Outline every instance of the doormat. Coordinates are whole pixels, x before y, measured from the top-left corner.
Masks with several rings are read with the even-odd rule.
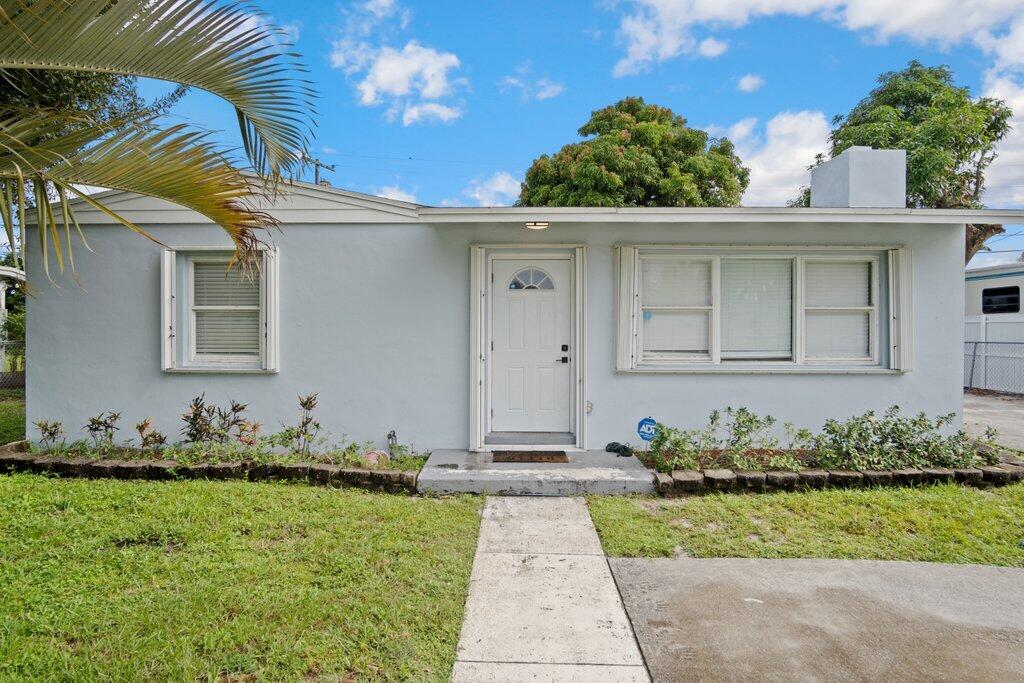
[[[568,455],[563,451],[493,451],[493,463],[569,463]]]

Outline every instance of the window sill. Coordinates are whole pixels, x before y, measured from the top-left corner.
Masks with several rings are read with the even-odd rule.
[[[705,363],[698,365],[648,365],[626,370],[616,369],[617,374],[709,374],[750,375],[773,374],[813,375],[903,375],[905,371],[875,366],[859,366],[783,365],[760,366],[732,364],[726,365]]]
[[[259,374],[264,375],[277,374],[279,370],[253,367],[209,366],[189,366],[191,367],[170,368],[166,368],[162,371],[169,374]]]

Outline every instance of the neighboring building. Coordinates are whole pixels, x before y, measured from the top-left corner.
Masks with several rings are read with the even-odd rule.
[[[389,430],[420,448],[603,447],[607,441],[636,441],[637,422],[648,416],[682,427],[698,426],[716,408],[739,405],[804,427],[895,404],[933,414],[961,411],[962,263],[965,222],[1024,222],[1024,212],[915,210],[904,208],[904,153],[858,148],[814,170],[811,208],[432,208],[301,183],[271,209],[283,227],[264,254],[262,274],[254,284],[224,273],[229,243],[222,230],[188,209],[120,191],[101,194],[107,204],[149,230],[168,247],[165,251],[80,204],[77,213],[94,251],[76,259],[83,287],[47,285],[39,260],[29,260],[29,278],[38,293],[29,300],[27,420],[61,420],[70,433],[102,410],[121,410],[127,422],[151,415],[159,429],[176,436],[186,401],[203,392],[211,401],[242,400],[269,431],[295,419],[298,394],[320,393],[319,419],[332,434],[380,441]]]
[[[966,270],[965,314],[969,316],[1016,314],[1021,313],[1021,292],[1024,287],[1024,261]],[[1024,342],[1024,334],[1020,340]]]
[[[1024,393],[1024,312],[1021,308],[1021,291],[1024,287],[1024,261],[967,270],[965,293],[965,340],[964,383],[965,387],[1015,393]]]

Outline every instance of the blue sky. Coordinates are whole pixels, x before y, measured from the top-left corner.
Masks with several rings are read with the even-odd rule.
[[[911,59],[952,66],[959,82],[978,94],[1000,96],[1020,112],[990,176],[989,206],[1024,207],[1024,0],[585,0],[494,2],[416,2],[412,0],[368,0],[316,3],[263,0],[257,4],[295,39],[321,97],[313,154],[337,169],[325,175],[334,186],[436,205],[512,204],[523,174],[533,158],[571,141],[592,110],[633,94],[673,109],[694,125],[732,138],[753,174],[745,205],[781,205],[806,181],[805,168],[823,147],[832,115],[846,111],[870,90],[879,72],[902,68]],[[237,145],[234,115],[227,106],[208,95],[196,93],[185,98],[173,111],[173,117],[222,130],[225,142]],[[1007,226],[1012,236],[993,240],[992,250],[1024,249],[1024,226]],[[1016,259],[1020,253],[989,253],[978,257],[972,266]],[[161,86],[146,84],[152,95]]]

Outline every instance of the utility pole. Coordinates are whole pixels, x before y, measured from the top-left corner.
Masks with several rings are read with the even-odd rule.
[[[302,154],[302,162],[313,166],[314,172],[314,181],[318,186],[321,182],[320,175],[321,168],[325,169],[332,172],[335,171],[334,165],[329,165],[315,158],[308,156],[304,151]]]

